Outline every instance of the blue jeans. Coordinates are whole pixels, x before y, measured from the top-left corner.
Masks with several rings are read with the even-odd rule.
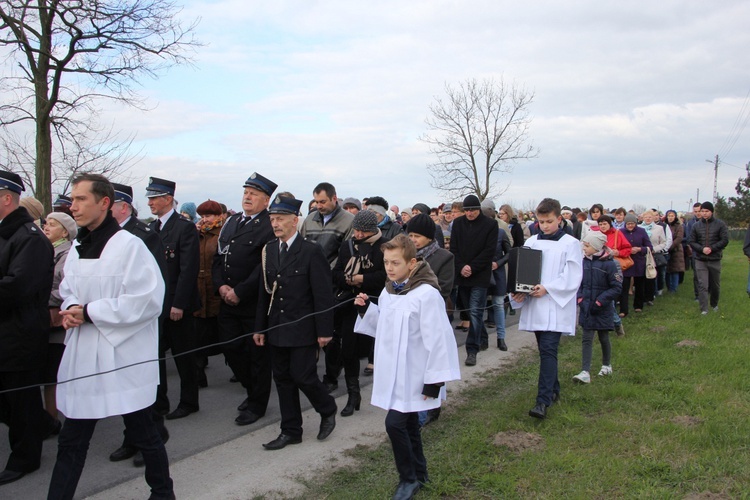
[[[540,361],[540,368],[538,382],[537,404],[543,404],[550,407],[552,401],[553,393],[560,394],[560,386],[558,376],[558,348],[561,336],[560,332],[538,331],[535,334],[539,351]]]
[[[677,271],[673,273],[667,273],[667,287],[669,292],[676,292],[679,284],[679,279],[680,275]]]
[[[487,332],[484,326],[484,322],[483,318],[487,295],[487,287],[459,286],[459,295],[464,307],[469,308],[470,320],[470,326],[467,337],[466,344],[466,350],[467,354],[472,353],[476,354],[480,349],[482,343],[486,344],[488,340]]]
[[[505,316],[504,303],[505,295],[493,295],[492,300],[492,306],[494,317],[494,321],[496,325],[497,339],[505,340]]]
[[[615,306],[615,302],[613,299],[612,304],[612,312],[614,320],[614,325],[618,325],[622,323],[622,318],[620,318]]]

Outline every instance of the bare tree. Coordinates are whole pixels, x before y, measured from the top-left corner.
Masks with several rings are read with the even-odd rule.
[[[436,97],[430,108],[431,115],[426,120],[429,131],[419,138],[430,146],[430,152],[437,156],[437,161],[428,166],[434,188],[455,197],[476,194],[480,200],[501,194],[505,191],[505,187],[500,187],[496,179],[499,174],[511,172],[516,161],[535,157],[538,153],[531,143],[528,134],[531,119],[529,109],[535,95],[515,85],[506,85],[504,81],[470,79],[455,86],[445,85],[446,98]]]
[[[95,102],[100,98],[110,98],[133,106],[143,106],[134,88],[142,76],[155,77],[163,70],[173,65],[190,61],[188,51],[199,45],[193,37],[197,21],[185,25],[178,19],[181,9],[170,0],[3,0],[0,4],[0,48],[6,51],[6,71],[0,89],[4,97],[0,107],[0,126],[7,131],[8,127],[30,122],[34,123],[34,145],[33,150],[35,195],[49,210],[51,203],[51,185],[53,181],[53,157],[59,169],[64,170],[74,158],[85,161],[90,168],[104,157],[116,152],[108,149],[107,143],[96,144],[97,140],[113,136],[90,126],[92,114],[96,114]],[[6,137],[5,146],[20,145],[16,139]],[[13,151],[11,155],[32,157],[29,149],[24,152]],[[58,146],[58,155],[53,156],[53,143]],[[130,144],[131,138],[122,142],[119,146]]]

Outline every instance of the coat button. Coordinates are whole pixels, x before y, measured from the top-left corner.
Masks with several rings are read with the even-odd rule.
[[[280,310],[280,314],[281,312],[283,315],[284,311],[285,310]]]
[[[281,299],[280,297],[280,301],[283,301],[284,300],[283,296]]]
[[[277,278],[280,277],[280,274],[277,274],[276,276]]]

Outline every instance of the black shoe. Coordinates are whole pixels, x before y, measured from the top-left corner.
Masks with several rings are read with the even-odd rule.
[[[509,349],[508,348],[504,340],[505,339],[497,339],[497,346],[499,350],[503,351],[507,351]]]
[[[288,445],[298,444],[302,442],[301,437],[296,437],[288,435],[281,433],[276,439],[270,442],[262,445],[267,450],[278,450],[283,448]]]
[[[323,440],[327,438],[331,434],[335,427],[335,412],[327,417],[322,417],[317,438],[319,440]]]
[[[258,415],[249,410],[245,410],[239,413],[241,414],[235,419],[235,424],[242,426],[249,425],[254,423],[262,417],[261,415]]]
[[[237,383],[238,381],[237,377],[233,375],[230,379],[229,378],[230,383]]]
[[[373,375],[374,371],[374,366],[372,367],[366,366],[363,370],[363,375],[369,376]]]
[[[411,482],[401,481],[398,486],[391,500],[407,500],[412,499],[421,487],[421,483],[419,481],[415,481]]]
[[[246,397],[243,401],[237,408],[238,411],[243,411],[248,409],[249,405],[249,396],[247,399]]]
[[[465,365],[468,366],[475,366],[476,364],[476,353],[468,353],[465,361]]]
[[[24,472],[5,469],[0,474],[0,485],[2,485],[10,483],[20,479],[27,474]]]
[[[427,415],[426,419],[422,425],[423,427],[433,422],[438,420],[441,412],[441,408],[439,406],[438,408],[432,409],[427,411]],[[418,478],[421,483],[425,482]]]
[[[109,460],[113,462],[117,462],[121,461],[126,460],[136,455],[138,448],[124,443],[121,447],[116,450],[109,456]]]
[[[538,404],[528,412],[529,416],[539,419],[545,419],[546,417],[547,407],[543,404]]]
[[[346,417],[353,415],[355,411],[360,411],[361,399],[359,380],[357,377],[345,377],[348,394],[348,399],[345,407],[341,410],[340,415]]]
[[[329,394],[337,390],[338,388],[338,383],[337,381],[331,382],[324,380],[323,382]]]
[[[142,453],[138,450],[133,459],[133,465],[136,467],[143,467],[145,464],[145,460],[143,457]]]
[[[188,416],[193,413],[197,412],[198,410],[189,409],[185,407],[178,406],[178,408],[171,413],[167,414],[165,418],[168,420],[172,420],[184,418]]]

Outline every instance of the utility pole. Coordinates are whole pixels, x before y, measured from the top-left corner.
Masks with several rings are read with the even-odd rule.
[[[718,196],[717,189],[718,170],[719,164],[719,158],[718,153],[715,157],[714,168],[714,176],[713,197],[712,201],[715,205],[717,201],[717,194]]]

